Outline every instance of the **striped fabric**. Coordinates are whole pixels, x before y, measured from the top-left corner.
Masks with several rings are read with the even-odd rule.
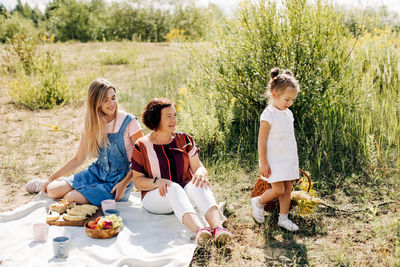
[[[195,144],[194,139],[188,134],[177,132],[171,143],[163,145],[154,144],[150,140],[148,135],[138,139],[135,144],[132,155],[132,162],[131,169],[144,174],[144,175],[150,179],[157,177],[168,179],[179,184],[183,187],[191,180],[192,176],[189,164],[189,158],[195,155],[199,150]],[[147,191],[142,191],[142,199]]]

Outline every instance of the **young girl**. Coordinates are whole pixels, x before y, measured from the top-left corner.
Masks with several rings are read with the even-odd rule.
[[[286,70],[281,73],[279,68],[275,68],[270,73],[269,93],[271,97],[270,103],[261,114],[258,141],[258,149],[261,179],[270,183],[272,188],[266,191],[260,196],[251,199],[252,212],[254,217],[257,222],[262,223],[265,221],[264,214],[264,205],[274,199],[279,198],[280,210],[278,225],[290,231],[298,231],[298,226],[289,219],[288,215],[291,198],[292,181],[299,178],[299,169],[297,151],[297,146],[295,138],[293,122],[294,120],[292,112],[288,109],[293,103],[299,91],[299,86],[297,81],[289,70]]]
[[[90,203],[94,205],[100,205],[102,200],[109,199],[114,199],[117,201],[127,201],[131,192],[133,187],[132,178],[132,172],[129,171],[130,160],[134,144],[138,138],[143,135],[140,125],[136,117],[130,114],[118,110],[118,103],[116,97],[116,89],[109,81],[99,78],[94,81],[89,87],[87,101],[87,108],[79,147],[76,155],[57,171],[50,176],[48,180],[36,181],[36,184],[42,184],[43,191],[47,192],[49,197],[56,199],[63,198],[69,201],[74,201],[79,204]],[[87,169],[68,177],[59,178],[68,174],[75,170],[84,163],[87,156],[97,157],[97,160]]]

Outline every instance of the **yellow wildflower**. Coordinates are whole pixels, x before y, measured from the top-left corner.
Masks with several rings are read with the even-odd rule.
[[[180,87],[178,90],[178,95],[184,96],[187,95],[188,90],[187,89],[186,87]]]

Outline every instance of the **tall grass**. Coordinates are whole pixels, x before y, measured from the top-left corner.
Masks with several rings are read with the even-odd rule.
[[[376,29],[374,35],[368,33],[361,38],[354,52],[351,60],[352,72],[354,76],[353,82],[355,86],[349,98],[357,109],[358,116],[353,115],[354,119],[351,126],[359,131],[360,139],[360,149],[365,156],[369,163],[367,167],[370,171],[379,170],[385,172],[400,168],[399,160],[400,156],[400,140],[399,136],[400,130],[400,58],[399,53],[400,37],[398,33],[392,33],[391,28],[387,27],[384,31]],[[371,156],[371,146],[375,147],[376,154]],[[375,157],[375,160],[370,157]]]
[[[395,258],[395,263],[396,265],[400,265],[400,223],[398,219],[396,222],[396,236],[397,240],[395,245],[396,245],[394,256]]]
[[[395,170],[399,168],[399,94],[398,90],[399,78],[399,64],[398,49],[395,44],[399,39],[391,33],[390,29],[355,40],[341,21],[341,13],[327,1],[292,0],[283,2],[279,7],[274,1],[243,2],[238,10],[235,18],[228,22],[215,34],[215,38],[203,56],[195,54],[193,68],[193,83],[190,88],[190,98],[197,101],[188,102],[184,109],[196,110],[195,102],[203,102],[208,116],[204,116],[200,111],[191,123],[206,126],[196,128],[196,134],[223,138],[203,140],[206,148],[218,147],[228,153],[235,153],[240,157],[252,160],[256,157],[259,117],[268,102],[263,96],[268,84],[270,69],[275,66],[291,69],[300,82],[301,90],[295,103],[292,108],[295,118],[295,126],[301,167],[310,171],[319,186],[329,191],[343,184],[344,179],[353,173],[370,174],[375,182],[378,168]],[[213,134],[204,129],[210,121],[219,122],[212,127]]]
[[[127,111],[131,112],[137,116],[140,116],[141,112],[145,106],[152,98],[159,97],[166,97],[171,99],[176,102],[178,94],[179,88],[184,87],[187,83],[187,78],[189,70],[189,63],[187,59],[187,49],[176,44],[157,45],[157,48],[152,48],[150,55],[148,49],[137,51],[139,57],[135,59],[132,77],[130,80],[129,90],[119,93],[119,101]],[[154,53],[155,49],[159,52]],[[180,130],[182,128],[179,123]]]

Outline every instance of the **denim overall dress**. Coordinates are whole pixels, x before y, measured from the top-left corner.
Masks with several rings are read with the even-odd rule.
[[[100,148],[98,159],[87,169],[67,178],[66,182],[70,184],[73,188],[81,193],[91,204],[100,206],[102,200],[115,198],[115,192],[112,194],[110,193],[113,188],[118,182],[122,181],[129,171],[130,162],[128,160],[124,143],[124,133],[126,128],[132,119],[137,119],[129,114],[128,113],[117,133],[108,134],[109,144],[106,148]],[[128,200],[133,188],[133,182],[131,181],[128,185],[122,198],[120,201],[126,201]]]

